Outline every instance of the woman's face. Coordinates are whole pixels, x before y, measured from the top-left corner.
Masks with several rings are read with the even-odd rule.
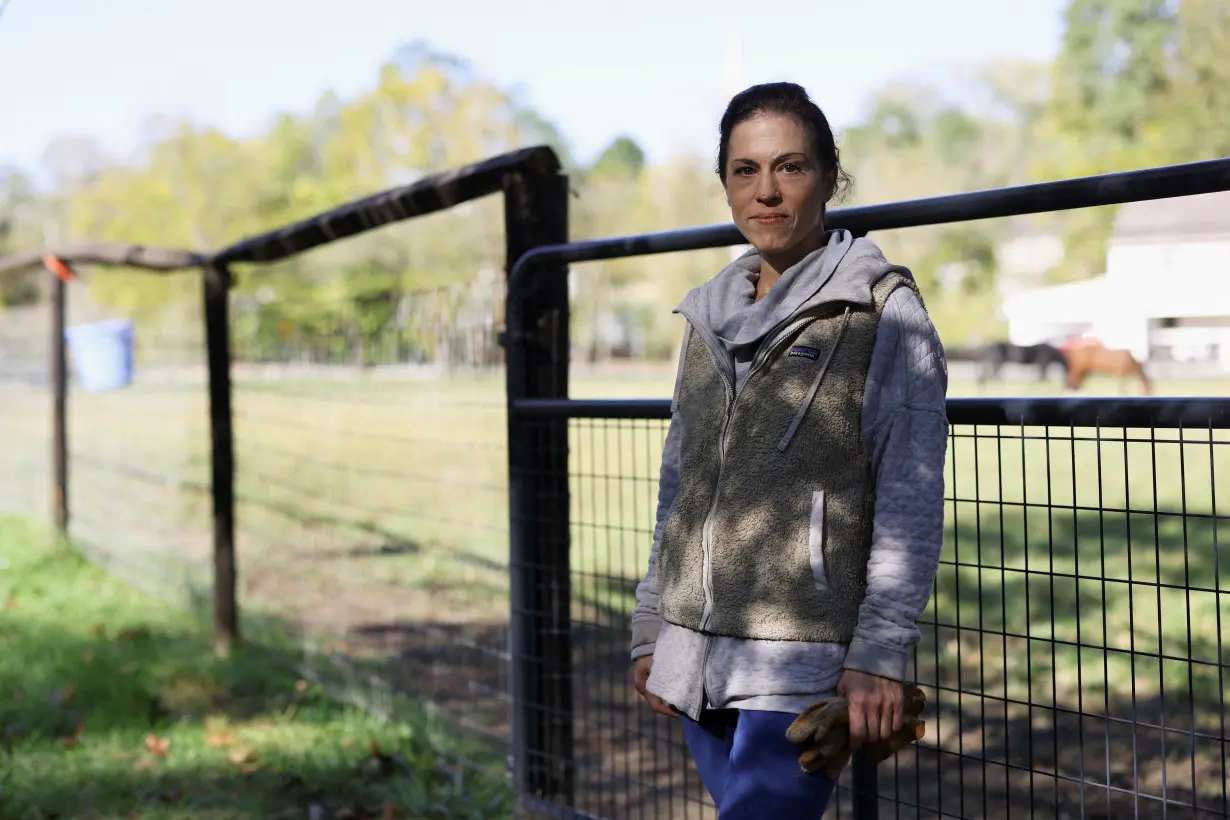
[[[829,175],[816,158],[803,126],[793,117],[775,114],[760,114],[740,123],[732,129],[727,153],[725,190],[735,223],[748,241],[766,258],[802,256],[818,247],[824,233],[823,214],[825,205],[832,193]]]

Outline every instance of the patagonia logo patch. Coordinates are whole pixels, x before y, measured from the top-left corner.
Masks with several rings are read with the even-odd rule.
[[[820,354],[820,350],[807,346],[797,345],[791,347],[788,353],[788,357],[804,357],[813,360],[818,360]]]

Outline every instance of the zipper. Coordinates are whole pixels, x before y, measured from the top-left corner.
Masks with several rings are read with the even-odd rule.
[[[702,582],[703,604],[699,629],[703,632],[707,629],[712,619],[713,611],[712,566],[712,551],[711,547],[713,520],[725,458],[725,444],[736,398],[734,388],[733,366],[729,368],[732,372],[728,375],[725,361],[718,355],[721,347],[701,323],[695,321],[685,313],[682,314],[701,336],[709,352],[726,391],[727,405],[720,439],[718,476],[715,480],[711,503],[702,527]],[[708,641],[706,647],[706,662],[708,653]]]
[[[717,351],[720,349],[703,329],[686,314],[683,314],[704,339],[727,391],[727,406],[719,443],[719,462],[710,505],[702,529],[702,589],[704,600],[699,631],[706,632],[712,620],[714,607],[712,583],[712,547],[714,520],[720,496],[721,479],[724,473],[726,452],[731,424],[741,394],[735,395],[732,377],[727,376]],[[788,318],[774,327],[769,334],[769,341],[761,345],[754,358],[745,380],[745,385],[770,357],[795,330],[814,320],[820,308],[813,308],[799,316]]]

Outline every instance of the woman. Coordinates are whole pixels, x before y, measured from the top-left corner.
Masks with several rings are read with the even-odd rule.
[[[724,820],[755,817],[820,818],[835,782],[824,773],[803,774],[786,730],[801,711],[836,692],[849,701],[850,747],[887,737],[901,726],[907,660],[920,635],[915,623],[927,602],[937,569],[943,529],[943,474],[948,432],[945,410],[947,372],[944,351],[908,270],[888,263],[874,242],[825,227],[825,205],[847,182],[827,119],[798,84],[778,83],[750,87],[732,99],[721,121],[717,169],[733,218],[753,248],[685,297],[676,310],[687,320],[663,457],[653,549],[631,622],[636,688],[657,713],[681,718],[689,751]]]

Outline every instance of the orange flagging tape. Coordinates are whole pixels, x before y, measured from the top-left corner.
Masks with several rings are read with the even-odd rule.
[[[66,283],[70,282],[73,277],[72,271],[57,257],[52,254],[48,253],[43,255],[43,260],[45,267]]]

